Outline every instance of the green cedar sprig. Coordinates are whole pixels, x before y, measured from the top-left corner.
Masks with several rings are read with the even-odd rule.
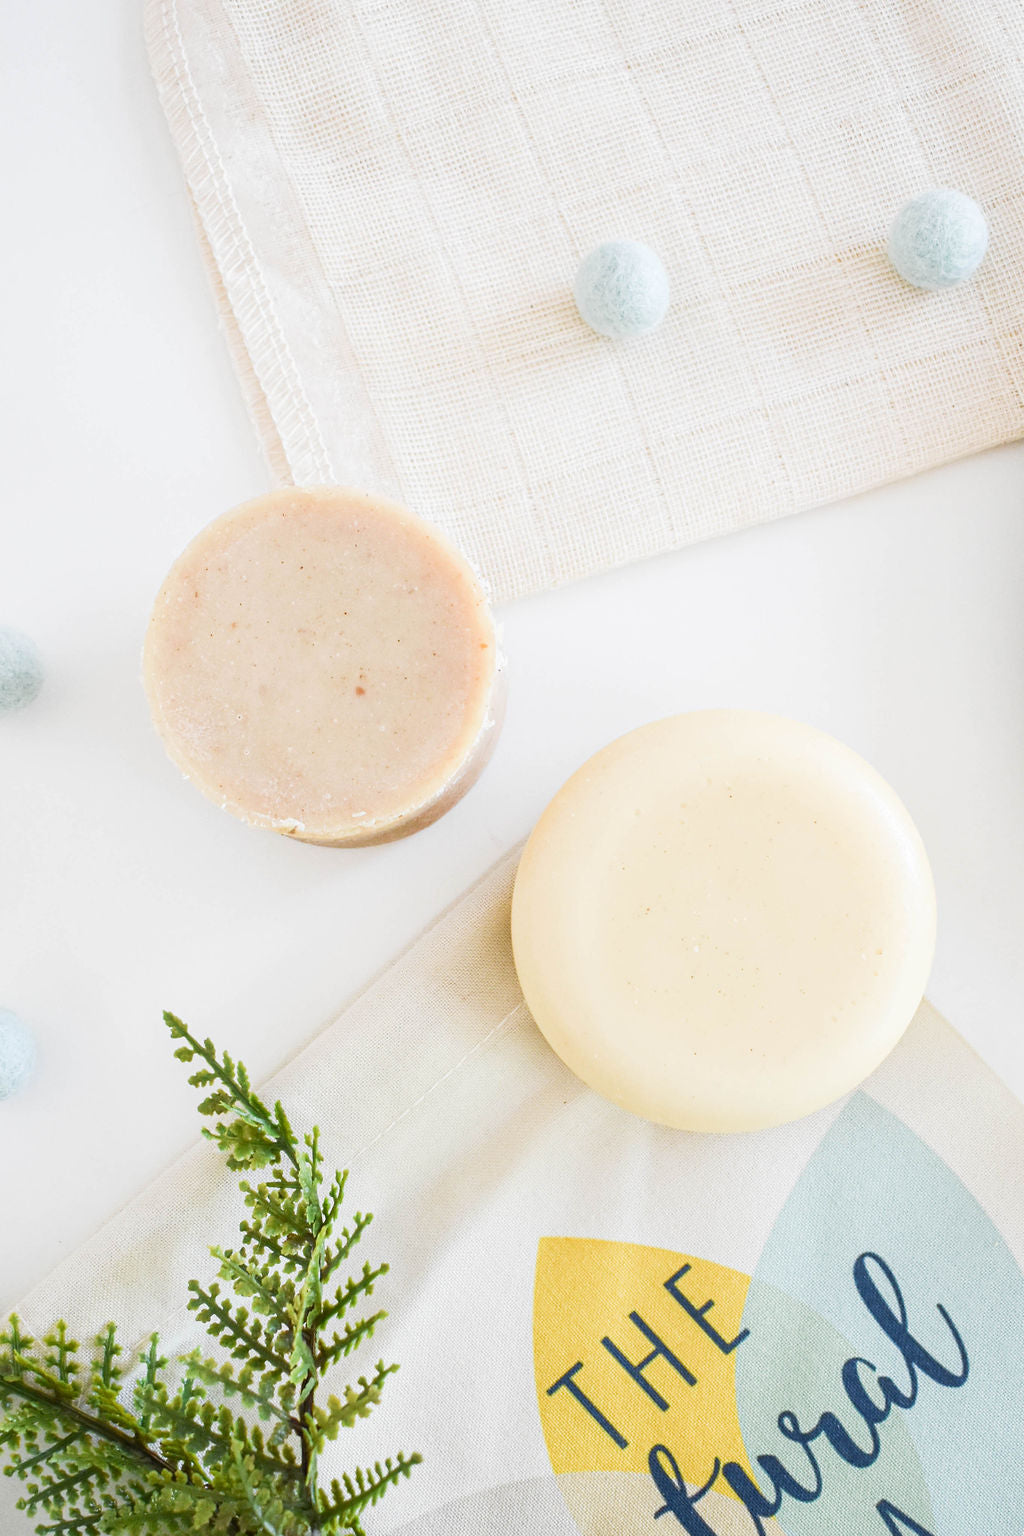
[[[340,1277],[372,1217],[359,1213],[338,1229],[347,1176],[342,1172],[325,1181],[317,1129],[298,1139],[279,1101],[269,1108],[252,1089],[245,1067],[165,1013],[179,1059],[196,1067],[188,1081],[207,1092],[198,1109],[212,1122],[203,1128],[236,1173],[247,1210],[235,1248],[211,1248],[220,1268],[217,1281],[189,1283],[189,1306],[211,1341],[211,1351],[189,1354],[170,1375],[154,1333],[128,1382],[113,1322],[94,1341],[86,1359],[62,1320],[38,1342],[13,1315],[0,1339],[0,1455],[25,1488],[18,1505],[37,1520],[37,1536],[168,1536],[196,1531],[211,1536],[362,1536],[362,1516],[422,1458],[403,1453],[320,1486],[317,1462],[326,1444],[373,1410],[395,1365],[380,1363],[367,1375],[322,1401],[324,1376],[371,1337],[384,1312],[355,1314],[388,1269],[383,1264]]]

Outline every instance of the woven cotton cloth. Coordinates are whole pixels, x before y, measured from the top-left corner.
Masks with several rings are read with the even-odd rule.
[[[147,0],[148,37],[155,74],[196,210],[246,396],[279,480],[343,482],[391,493],[453,534],[501,599],[824,502],[1018,436],[1024,429],[1021,280],[1024,269],[1024,6],[1020,0],[376,0]],[[991,220],[991,252],[971,284],[943,295],[912,290],[884,257],[887,227],[904,199],[939,183],[976,197]],[[570,288],[579,259],[595,243],[620,236],[646,242],[665,260],[675,295],[666,323],[651,338],[615,344],[590,332],[575,313]]]
[[[1024,1309],[1024,1110],[926,1003],[899,1047],[858,1093],[806,1120],[749,1136],[690,1135],[646,1124],[587,1090],[552,1054],[526,1012],[509,951],[509,899],[514,863],[504,862],[269,1085],[298,1128],[319,1122],[327,1166],[350,1166],[349,1207],[377,1212],[355,1258],[392,1263],[372,1302],[391,1311],[367,1350],[347,1363],[349,1378],[380,1357],[402,1363],[378,1410],[332,1446],[323,1471],[418,1448],[425,1463],[367,1517],[370,1532],[433,1536],[541,1531],[553,1536],[658,1536],[682,1528],[699,1535],[1020,1536],[1023,1495]],[[203,1342],[185,1305],[189,1277],[213,1278],[208,1243],[231,1245],[241,1208],[233,1179],[204,1142],[49,1277],[18,1309],[34,1331],[64,1315],[82,1340],[117,1316],[127,1345],[143,1343],[155,1326],[172,1356]],[[0,1481],[0,1524],[6,1536],[29,1530],[12,1508],[15,1489]],[[743,1472],[771,1505],[775,1483],[783,1490],[776,1520],[764,1525]]]

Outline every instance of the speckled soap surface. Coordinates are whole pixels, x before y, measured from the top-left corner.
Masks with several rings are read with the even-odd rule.
[[[282,490],[244,505],[210,524],[177,560],[157,598],[145,645],[144,676],[154,720],[170,755],[205,794],[248,822],[312,841],[340,844],[380,840],[435,818],[475,776],[494,736],[493,700],[497,663],[494,627],[484,595],[467,563],[433,528],[389,502],[338,489]]]

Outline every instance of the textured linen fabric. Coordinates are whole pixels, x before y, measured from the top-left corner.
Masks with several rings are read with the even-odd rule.
[[[1024,4],[1019,0],[509,0],[147,0],[147,30],[156,79],[198,215],[247,399],[279,480],[338,481],[390,493],[452,533],[501,598],[554,585],[586,573],[837,498],[1020,435],[1024,425],[1021,282],[1024,265]],[[920,293],[899,280],[884,255],[888,226],[904,200],[937,184],[977,198],[991,222],[991,251],[974,281],[951,294]],[[572,278],[585,251],[615,237],[640,240],[657,250],[670,272],[674,303],[656,335],[618,344],[593,335],[574,312]]]
[[[859,1448],[882,1444],[876,1465],[839,1455],[837,1434],[816,1436],[822,1489],[807,1505],[788,1499],[770,1530],[803,1536],[832,1532],[1019,1535],[1024,1473],[1019,1430],[1024,1368],[1016,1341],[1024,1336],[1024,1201],[1020,1192],[1024,1110],[926,1003],[895,1053],[856,1095],[801,1122],[748,1136],[689,1135],[649,1125],[591,1093],[552,1054],[526,1013],[511,964],[508,909],[514,862],[503,862],[268,1086],[300,1128],[319,1121],[327,1165],[349,1165],[348,1210],[372,1208],[377,1217],[355,1257],[393,1266],[373,1297],[392,1314],[351,1374],[382,1356],[403,1365],[379,1409],[332,1448],[325,1470],[419,1448],[426,1462],[369,1517],[372,1532],[406,1529],[421,1536],[542,1530],[554,1536],[657,1536],[659,1495],[647,1459],[657,1443],[674,1457],[692,1491],[735,1457],[775,1454],[805,1488],[813,1482],[807,1450],[778,1434],[783,1409],[809,1433],[825,1409],[837,1415]],[[208,1243],[231,1243],[240,1208],[232,1178],[203,1142],[24,1300],[19,1312],[37,1330],[63,1314],[83,1340],[115,1315],[135,1343],[159,1326],[168,1354],[200,1342],[183,1302],[189,1277],[213,1278]],[[867,1395],[884,1404],[883,1372],[911,1404],[870,1431],[842,1387],[844,1363],[858,1355]],[[720,1475],[698,1508],[713,1536],[748,1536],[757,1528]],[[655,1404],[602,1340],[635,1366],[650,1353],[651,1333],[662,1345],[640,1373],[668,1407]],[[7,1481],[0,1486],[3,1532],[26,1532]],[[898,1341],[901,1305],[907,1327],[947,1379]],[[567,1374],[618,1434],[619,1445],[560,1380]],[[884,1504],[908,1517],[882,1521]],[[971,1368],[962,1376],[959,1337]]]

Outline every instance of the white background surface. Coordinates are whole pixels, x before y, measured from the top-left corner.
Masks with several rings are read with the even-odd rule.
[[[931,997],[1019,1093],[1024,1093],[1020,1000],[1024,983],[1024,663],[1022,590],[1024,446],[1002,450],[860,499],[521,602],[503,614],[511,687],[508,721],[495,760],[473,793],[439,825],[404,843],[350,853],[309,848],[236,824],[181,781],[152,733],[139,683],[139,651],[149,606],[170,559],[208,519],[269,483],[216,326],[183,189],[148,77],[137,0],[8,0],[1,24],[7,222],[3,244],[5,489],[0,567],[0,621],[25,627],[45,650],[50,683],[34,708],[0,721],[0,1005],[17,1009],[37,1029],[42,1061],[32,1088],[0,1106],[0,1309],[14,1300],[195,1138],[194,1098],[169,1050],[159,1012],[169,1006],[247,1061],[258,1078],[279,1065],[531,825],[552,792],[589,752],[640,721],[695,706],[736,705],[788,712],[830,730],[869,757],[904,797],[931,851],[940,899],[940,939]]]

